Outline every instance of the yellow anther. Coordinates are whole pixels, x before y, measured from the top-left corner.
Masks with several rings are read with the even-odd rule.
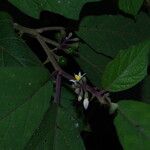
[[[74,76],[77,81],[79,81],[80,80],[82,76],[81,75],[77,75],[75,74]]]

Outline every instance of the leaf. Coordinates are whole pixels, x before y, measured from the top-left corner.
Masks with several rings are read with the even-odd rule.
[[[135,85],[145,77],[147,73],[148,59],[148,54],[150,47],[150,41],[146,41],[130,48],[126,51],[122,51],[117,55],[115,59],[110,62],[107,66],[102,78],[102,84],[103,88],[109,91],[115,92],[117,91],[121,91],[130,88]]]
[[[49,102],[52,94],[52,84],[50,80],[50,75],[48,71],[42,67],[42,64],[22,40],[18,38],[14,31],[12,21],[9,15],[5,13],[0,13],[0,92],[1,90],[0,99],[0,149],[9,149],[13,150],[20,149],[24,149],[27,142],[31,137],[35,130],[39,125],[43,117],[49,106]]]
[[[6,68],[1,67],[0,70],[0,90],[1,92],[0,101],[0,145],[1,149],[10,149],[14,150],[19,149],[23,149],[26,143],[32,135],[35,129],[37,128],[40,123],[45,112],[47,111],[52,93],[52,84],[49,80],[49,74],[45,69],[38,67],[27,67],[23,68],[9,67],[4,67]]]
[[[42,67],[41,63],[34,55],[31,51],[22,40],[17,37],[14,32],[11,19],[8,15],[4,13],[0,13],[0,22],[1,28],[0,30],[2,34],[0,36],[0,57],[1,55],[0,64],[0,89],[1,93],[0,98],[0,149],[9,149],[13,150],[20,149],[24,149],[32,147],[32,150],[36,148],[41,150],[44,145],[44,149],[51,149],[54,144],[56,149],[61,149],[62,147],[66,147],[70,149],[70,146],[76,146],[80,149],[84,149],[80,136],[78,129],[79,123],[76,119],[76,115],[70,100],[73,96],[68,92],[64,90],[64,100],[62,106],[58,106],[50,103],[51,97],[53,94],[53,85],[50,79],[50,75],[48,71]],[[42,130],[43,135],[39,134],[38,142],[34,144],[34,134],[37,138],[36,131]],[[56,134],[55,134],[54,130],[57,130]],[[31,140],[32,145],[29,144]]]
[[[79,30],[76,34],[87,43],[87,44],[80,43],[79,48],[79,57],[75,58],[81,67],[87,74],[89,78],[95,85],[99,87],[101,86],[100,82],[100,78],[102,74],[107,63],[111,60],[109,57],[105,57],[104,55],[115,57],[119,50],[124,49],[126,49],[133,45],[135,45],[139,43],[149,39],[150,37],[150,29],[149,31],[150,24],[150,20],[148,16],[143,13],[142,13],[137,16],[137,18],[136,23],[134,20],[120,16],[105,15],[101,16],[95,16],[85,17],[82,21],[80,25]],[[143,25],[144,23],[144,27],[143,29]]]
[[[18,8],[23,12],[30,16],[34,17],[35,18],[39,18],[41,12],[45,10],[60,14],[66,17],[73,19],[78,19],[80,12],[80,11],[82,7],[85,3],[90,2],[101,1],[99,0],[20,0],[9,0],[12,4]]]
[[[141,7],[144,1],[145,0],[133,0],[135,1],[127,0],[119,0],[119,8],[125,12],[133,15],[136,15]]]
[[[119,108],[117,117],[115,119],[115,123],[121,144],[123,145],[124,150],[149,150],[150,148],[150,121],[149,123],[150,117],[150,105],[140,102],[132,101],[134,100],[128,101],[130,100],[126,101],[120,101],[119,104]]]
[[[45,149],[43,150],[61,150],[59,149],[66,150],[83,150],[85,149],[80,136],[80,126],[82,123],[78,118],[77,120],[77,115],[75,109],[72,104],[74,97],[67,89],[63,88],[61,101],[61,105],[59,106],[55,104],[51,103],[51,104],[48,110],[45,114],[45,116],[40,126],[29,141],[26,147],[26,149],[31,150],[35,148],[35,146],[37,150]]]
[[[99,87],[101,83],[100,78],[101,74],[102,76],[103,70],[104,70],[106,65],[110,60],[110,59],[94,52],[92,52],[94,51],[85,44],[81,44],[79,50],[79,57],[76,57],[77,62],[80,64],[81,68],[83,68],[87,76],[93,83]]]
[[[79,31],[75,33],[96,51],[95,54],[97,51],[97,55],[100,52],[113,57],[117,54],[120,49],[126,49],[130,47],[131,46],[146,40],[150,38],[150,32],[149,28],[150,24],[150,18],[145,13],[141,13],[136,17],[136,21],[129,18],[118,15],[114,16],[112,15],[92,16],[86,17],[82,20],[80,24]],[[144,27],[143,29],[143,25],[144,23]]]
[[[17,36],[13,28],[13,24],[12,19],[7,13],[1,12],[0,13],[0,66],[2,67],[9,66],[13,67],[14,66],[42,66],[42,64],[39,60],[33,53],[25,43],[22,39]]]

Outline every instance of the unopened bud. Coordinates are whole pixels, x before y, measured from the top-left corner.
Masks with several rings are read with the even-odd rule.
[[[89,105],[89,101],[88,98],[85,98],[83,101],[83,105],[85,109],[87,109]]]
[[[79,95],[78,97],[78,101],[81,101],[82,100],[82,96]]]
[[[118,108],[118,104],[116,103],[111,103],[110,106],[109,110],[109,114],[113,114]]]

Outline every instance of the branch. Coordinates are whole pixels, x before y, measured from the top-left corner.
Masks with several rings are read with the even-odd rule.
[[[35,39],[36,38],[41,45],[47,56],[48,57],[46,61],[50,61],[55,70],[56,73],[57,71],[56,84],[56,90],[54,98],[54,102],[58,104],[60,103],[61,85],[61,81],[62,77],[66,78],[68,80],[73,80],[76,82],[78,82],[73,86],[77,89],[75,89],[72,87],[74,90],[77,90],[78,88],[82,89],[86,94],[88,92],[92,94],[92,97],[96,97],[98,101],[102,104],[105,104],[103,103],[110,105],[110,101],[108,101],[107,95],[100,90],[95,89],[95,87],[88,85],[85,80],[85,84],[81,79],[81,82],[75,81],[76,80],[73,76],[62,70],[60,66],[58,64],[56,59],[56,55],[53,50],[51,50],[47,44],[47,43],[52,45],[56,47],[56,49],[59,48],[68,41],[71,40],[72,33],[71,35],[70,33],[68,37],[66,37],[65,41],[60,44],[55,41],[54,41],[43,36],[40,33],[47,31],[54,30],[63,30],[64,32],[64,28],[62,27],[49,27],[37,29],[33,29],[25,27],[22,26],[16,23],[14,23],[14,27],[15,29],[20,31],[20,33],[24,33],[32,35]],[[79,92],[78,94],[80,94]],[[75,87],[76,86],[78,87]]]
[[[61,71],[62,70],[55,59],[54,54],[53,53],[43,39],[39,34],[37,37],[37,39],[43,48],[48,57],[49,60],[52,64],[55,70],[57,70]]]
[[[14,23],[14,28],[19,31],[22,33],[20,34],[25,34],[23,33],[29,34],[36,38],[36,37],[40,35],[40,38],[42,38],[44,42],[48,43],[54,46],[59,47],[59,43],[57,43],[57,42],[42,36],[42,35],[39,34],[42,33],[42,27],[41,29],[33,29],[22,26],[16,23]],[[43,28],[43,32],[44,30],[46,28]],[[37,31],[40,30],[41,32]]]
[[[60,31],[64,31],[66,29],[63,27],[43,27],[45,28],[40,28],[35,30],[39,33],[42,33],[46,31],[58,31],[56,30]]]

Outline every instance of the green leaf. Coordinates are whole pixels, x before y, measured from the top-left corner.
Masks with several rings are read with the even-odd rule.
[[[0,13],[0,66],[2,67],[9,66],[13,67],[14,66],[42,66],[42,64],[39,60],[33,53],[25,43],[22,39],[17,36],[13,28],[13,23],[11,18],[7,13],[1,12]]]
[[[131,101],[127,100],[129,101],[121,101],[117,104],[119,104],[119,108],[117,117],[115,119],[115,123],[121,144],[123,145],[124,150],[149,150],[150,148],[150,120],[150,105],[141,102]]]
[[[53,103],[52,102],[48,110],[45,114],[45,116],[40,126],[29,141],[26,147],[26,149],[31,150],[35,149],[40,150],[44,149],[45,150],[61,150],[59,149],[66,150],[85,150],[82,140],[80,136],[80,127],[82,123],[78,118],[77,120],[77,116],[74,106],[73,108],[73,103],[74,95],[67,90],[68,89],[63,88],[62,92],[61,105],[59,106]]]
[[[52,95],[52,84],[50,80],[50,75],[48,71],[42,67],[41,63],[28,47],[15,33],[13,28],[13,24],[11,18],[8,14],[0,12],[0,17],[0,92],[1,90],[0,99],[0,149],[9,149],[13,150],[20,149],[24,149],[25,145],[39,125],[43,117],[49,106],[49,102]]]
[[[103,88],[109,91],[115,92],[117,91],[121,91],[130,88],[135,85],[145,77],[147,73],[148,59],[148,54],[150,47],[150,41],[146,41],[135,46],[133,46],[126,51],[122,51],[117,55],[115,59],[110,62],[107,66],[102,78],[102,84]]]
[[[41,12],[45,10],[46,10],[63,15],[64,16],[73,19],[78,19],[79,17],[80,11],[82,7],[85,3],[90,2],[101,1],[99,0],[20,0],[9,0],[9,2],[10,2],[18,8],[23,12],[30,16],[34,17],[35,18],[39,18]]]
[[[119,8],[125,12],[133,15],[136,15],[141,7],[144,1],[145,0],[133,0],[135,1],[129,0],[119,0]]]
[[[79,37],[85,41],[89,46],[83,43],[80,43],[79,48],[79,57],[75,58],[81,67],[87,74],[87,75],[92,82],[96,85],[100,87],[100,78],[103,72],[106,65],[111,59],[102,55],[101,53],[113,57],[117,54],[119,50],[128,48],[131,46],[144,41],[150,38],[150,29],[149,31],[150,24],[150,20],[148,16],[143,13],[142,13],[137,16],[137,18],[136,23],[134,20],[121,16],[114,16],[110,15],[96,16],[85,17],[82,21],[80,25],[79,30],[77,33]],[[144,23],[144,27],[143,29],[143,25]]]
[[[76,61],[80,64],[81,68],[83,68],[87,76],[96,86],[100,87],[101,82],[100,79],[101,74],[102,76],[103,70],[104,70],[106,65],[110,60],[110,59],[94,52],[92,52],[94,51],[85,44],[81,44],[79,50],[79,57],[76,57]]]
[[[42,119],[45,112],[47,111],[52,93],[52,84],[49,80],[49,74],[47,70],[39,67],[1,67],[0,70],[0,90],[1,92],[0,99],[0,145],[1,149],[10,149],[14,150],[19,149],[23,149],[27,142],[31,137],[35,130],[39,125]]]

